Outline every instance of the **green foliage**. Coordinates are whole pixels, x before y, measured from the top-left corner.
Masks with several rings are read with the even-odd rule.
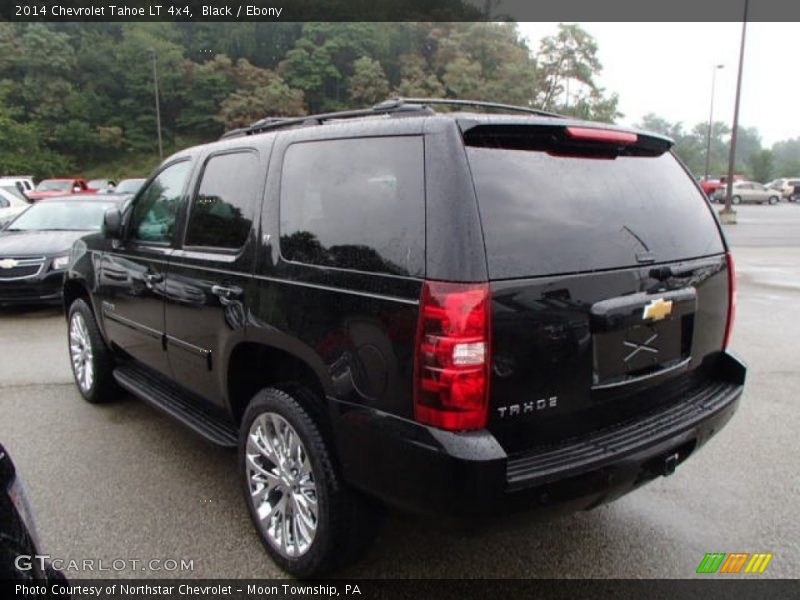
[[[750,171],[754,180],[761,182],[767,182],[773,179],[775,172],[774,155],[772,151],[768,149],[764,149],[752,154],[749,161],[750,165]]]
[[[348,90],[352,99],[357,101],[361,101],[367,104],[373,104],[387,97],[389,90],[389,85],[384,72],[379,62],[368,57],[364,56],[354,61],[353,66],[354,67],[353,74],[349,79]]]
[[[408,53],[401,56],[399,61],[401,81],[395,89],[395,95],[409,97],[441,97],[445,95],[444,86],[435,74],[427,71],[425,58],[420,53]]]
[[[775,169],[777,172],[777,176],[794,177],[800,176],[800,138],[797,138],[776,143],[773,148],[775,163]]]
[[[42,178],[69,171],[72,165],[68,158],[44,147],[41,143],[41,133],[32,123],[21,123],[15,120],[5,106],[2,96],[0,96],[0,173],[30,174],[37,178]]]
[[[345,80],[353,74],[355,59],[375,54],[380,46],[377,27],[369,23],[305,23],[301,35],[279,66],[279,72],[290,87],[303,90],[309,108],[312,112],[335,109],[347,104]]]
[[[680,122],[673,123],[652,113],[646,115],[636,127],[643,130],[661,134],[675,140],[674,151],[696,176],[704,176],[707,147],[710,148],[708,167],[708,173],[710,178],[726,175],[728,170],[731,130],[729,126],[722,122],[714,122],[708,139],[708,123],[700,123],[687,133]],[[800,139],[776,143],[772,150],[763,148],[760,135],[755,128],[743,128],[738,129],[735,172],[755,181],[765,183],[778,176],[785,175],[792,176],[791,156],[796,158],[796,171],[800,174]]]
[[[213,140],[225,131],[270,116],[288,116],[371,105],[393,95],[479,99],[544,108],[592,120],[613,121],[619,117],[617,94],[609,94],[596,83],[601,70],[596,41],[578,25],[562,25],[533,52],[520,35],[515,23],[461,22],[309,23],[0,23],[0,171],[45,175],[86,174],[116,176],[143,175],[158,162],[157,151],[153,63],[156,58],[164,150],[169,153],[187,144]],[[697,174],[703,172],[705,159],[705,124],[690,130],[648,114],[642,125],[675,138],[677,151]],[[737,170],[765,172],[765,158],[756,130],[741,129]],[[800,139],[775,145],[771,169],[777,175],[800,175]],[[729,129],[722,123],[713,124],[710,159],[712,175],[726,170]]]
[[[306,114],[303,108],[303,95],[301,91],[290,88],[277,76],[275,79],[264,85],[247,90],[238,90],[227,97],[223,102],[220,109],[219,118],[228,129],[246,125],[266,116],[289,116]]]
[[[606,96],[605,90],[597,85],[595,78],[602,70],[602,66],[597,56],[598,47],[593,37],[576,24],[568,25],[560,24],[556,35],[542,39],[537,57],[537,85],[534,104],[543,109],[572,115],[580,118],[612,122],[622,114],[617,110],[618,98],[616,94]]]

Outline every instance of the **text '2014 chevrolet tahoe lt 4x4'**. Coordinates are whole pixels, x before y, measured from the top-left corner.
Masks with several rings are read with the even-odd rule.
[[[723,427],[738,406],[746,369],[727,349],[734,313],[734,266],[719,226],[705,197],[662,137],[500,105],[480,105],[506,113],[434,111],[443,101],[397,100],[363,110],[263,122],[167,158],[124,211],[109,210],[103,233],[82,238],[74,247],[64,289],[71,361],[79,391],[91,403],[114,399],[118,386],[157,406],[213,442],[238,448],[242,487],[252,519],[268,553],[286,572],[305,577],[327,572],[353,557],[368,537],[370,506],[376,501],[414,511],[467,517],[516,509],[583,510],[607,502],[673,470]]]

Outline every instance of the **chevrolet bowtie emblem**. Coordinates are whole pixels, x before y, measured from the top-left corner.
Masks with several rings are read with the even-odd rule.
[[[662,298],[650,302],[644,307],[642,317],[645,320],[659,321],[664,319],[672,313],[673,305],[672,301],[666,301]]]
[[[5,269],[10,269],[16,267],[18,263],[18,261],[14,259],[3,259],[5,260],[0,260],[0,268]]]

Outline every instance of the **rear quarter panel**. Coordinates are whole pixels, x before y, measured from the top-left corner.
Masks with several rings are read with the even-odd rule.
[[[368,130],[361,130],[358,124],[342,129],[336,126],[284,133],[276,140],[270,163],[264,206],[261,217],[260,248],[257,253],[256,278],[259,287],[258,300],[252,315],[248,335],[299,358],[314,370],[322,384],[328,399],[342,404],[360,406],[407,418],[413,418],[414,345],[422,277],[372,273],[293,262],[282,257],[280,249],[280,181],[284,155],[291,142],[360,136],[421,135],[419,124],[395,122],[384,124],[371,124]]]

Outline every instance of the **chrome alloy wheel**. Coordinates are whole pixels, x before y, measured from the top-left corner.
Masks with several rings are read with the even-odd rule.
[[[259,525],[271,545],[282,555],[288,558],[299,557],[306,553],[314,541],[318,524],[317,491],[312,467],[303,444],[294,428],[282,417],[276,413],[268,412],[260,415],[254,420],[249,430],[246,448],[246,465],[251,503]]]
[[[79,312],[75,312],[70,319],[69,334],[69,344],[70,356],[76,380],[81,390],[85,393],[89,393],[94,382],[94,375],[93,354],[87,325],[83,315]]]

